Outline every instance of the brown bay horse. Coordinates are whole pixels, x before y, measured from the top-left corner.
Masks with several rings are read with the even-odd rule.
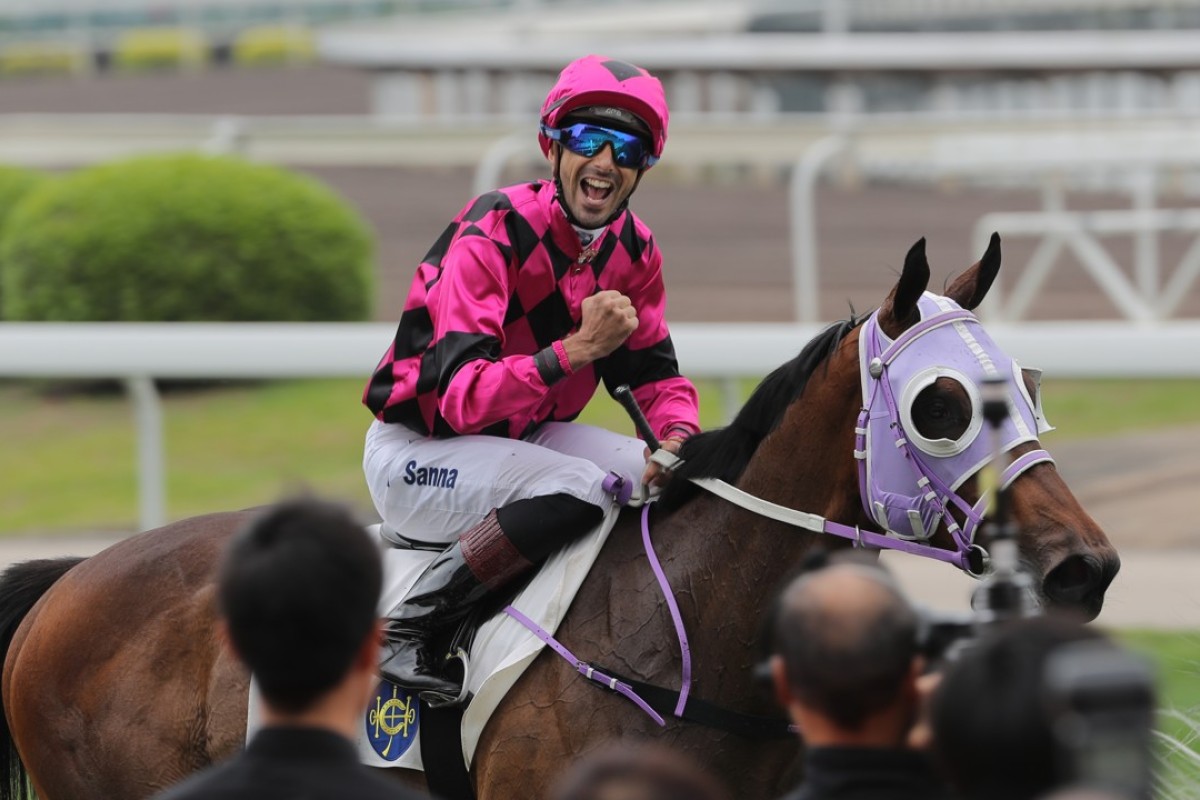
[[[237,750],[245,739],[248,675],[221,647],[214,628],[214,574],[221,548],[252,512],[230,512],[187,519],[128,538],[90,558],[28,562],[11,567],[0,584],[0,645],[5,651],[2,696],[6,726],[0,733],[0,798],[28,797],[26,777],[42,800],[140,799]],[[855,458],[855,428],[861,405],[859,350],[862,324],[832,326],[762,383],[732,425],[690,439],[669,495],[652,515],[654,541],[691,639],[693,696],[747,714],[780,715],[754,677],[759,629],[779,587],[814,544],[849,545],[845,540],[797,530],[684,484],[683,477],[716,476],[773,503],[878,532],[880,528],[864,510]],[[754,740],[672,718],[661,728],[630,702],[584,681],[570,664],[544,650],[503,700],[481,737],[471,773],[479,798],[538,797],[570,761],[616,737],[653,737],[699,758],[749,799],[777,796],[798,753],[794,740]],[[681,658],[668,610],[642,549],[637,513],[624,512],[556,635],[578,657],[661,686],[678,688]],[[1051,463],[1037,463],[1009,487],[1009,507],[1019,530],[1019,551],[1043,603],[1098,614],[1119,562],[1103,532],[1081,507]],[[917,303],[930,279],[922,241],[910,251],[900,279],[877,313],[878,327],[894,338],[918,323]],[[978,306],[1000,267],[998,237],[983,258],[952,283],[945,296],[967,310]],[[933,399],[911,413],[916,425],[962,400],[938,380]],[[947,549],[952,539],[943,525],[929,541]],[[958,489],[969,502],[975,490],[973,477]],[[1019,445],[1016,454],[1038,447],[1036,442]],[[420,785],[421,774],[401,775]]]

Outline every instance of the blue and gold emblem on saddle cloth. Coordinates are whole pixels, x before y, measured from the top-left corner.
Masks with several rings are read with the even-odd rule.
[[[419,725],[419,703],[416,695],[384,679],[378,685],[365,714],[367,736],[374,751],[382,758],[388,761],[396,761],[407,751],[415,740]]]

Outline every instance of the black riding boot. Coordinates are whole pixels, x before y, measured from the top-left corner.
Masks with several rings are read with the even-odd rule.
[[[444,675],[445,659],[429,650],[433,637],[461,621],[479,601],[534,566],[555,549],[598,524],[603,515],[600,508],[566,495],[550,495],[516,502],[491,513],[433,560],[419,577],[402,602],[386,614],[384,656],[380,670],[384,677],[402,687],[451,699],[461,695],[461,682]]]
[[[492,589],[530,566],[507,540],[493,511],[432,561],[420,575],[402,602],[389,612],[385,626],[384,658],[380,669],[384,677],[405,688],[454,697],[461,692],[461,684],[443,676],[444,662],[430,650],[431,638],[460,621]],[[495,574],[488,575],[489,564]]]

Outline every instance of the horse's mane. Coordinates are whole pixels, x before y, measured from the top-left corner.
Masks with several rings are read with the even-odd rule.
[[[787,408],[803,391],[809,379],[820,365],[826,362],[842,339],[863,320],[852,314],[850,318],[830,325],[808,342],[797,356],[774,370],[759,385],[730,424],[694,435],[685,442],[679,454],[684,461],[676,470],[659,500],[661,507],[668,510],[677,508],[696,494],[700,489],[687,479],[695,477],[713,477],[732,482],[740,476],[761,441],[779,425]]]

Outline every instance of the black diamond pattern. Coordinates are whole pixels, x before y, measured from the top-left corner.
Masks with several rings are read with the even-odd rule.
[[[669,335],[650,347],[638,350],[631,350],[624,344],[607,357],[596,363],[598,371],[607,386],[614,386],[620,383],[627,383],[633,389],[645,384],[679,375],[673,344]]]
[[[541,243],[548,256],[553,269],[556,285],[576,263],[576,259],[568,255],[554,242],[552,232],[548,230],[544,236]]]
[[[568,306],[562,296],[554,292],[527,312],[527,316],[539,348],[547,347],[570,332],[574,326]]]
[[[489,238],[487,234],[475,224],[467,224],[463,226],[461,236],[464,237],[468,236],[485,238]]]
[[[426,305],[406,310],[401,316],[394,342],[396,358],[400,359],[416,355],[424,351],[432,341],[433,335],[433,325],[429,311]]]
[[[493,211],[503,211],[512,210],[511,202],[507,195],[499,191],[493,191],[482,195],[478,197],[463,217],[463,221],[478,222],[484,218]]]
[[[428,264],[435,266],[440,266],[452,242],[459,227],[457,223],[451,223],[444,231],[428,252],[422,262]]]
[[[425,362],[432,359],[436,361],[437,379],[437,388],[440,395],[446,390],[452,377],[463,364],[476,359],[496,360],[500,357],[501,346],[496,337],[484,334],[451,331],[446,333],[425,355],[422,363],[421,380],[425,380]]]
[[[536,249],[539,243],[539,237],[526,219],[521,214],[513,213],[505,215],[505,224],[509,241],[514,251],[516,264],[519,269]]]
[[[636,261],[641,259],[645,246],[645,242],[638,237],[633,215],[627,214],[619,236],[621,242],[630,255],[631,260]]]
[[[632,78],[641,76],[642,72],[639,68],[626,62],[615,60],[604,61],[602,66],[612,73],[618,81],[624,81]]]
[[[605,240],[603,245],[595,257],[591,261],[590,266],[597,281],[608,262],[618,243],[618,237],[612,236],[608,236]]]
[[[429,348],[421,357],[416,390],[419,395],[434,391],[438,385],[438,360],[434,350]]]
[[[428,434],[428,428],[422,415],[418,401],[414,398],[400,403],[384,411],[383,421],[390,423],[400,423],[419,433]]]
[[[510,295],[503,324],[504,329],[525,315],[525,311],[521,303],[518,293],[514,292]]]
[[[557,244],[550,230],[538,237],[532,224],[515,210],[508,196],[499,190],[479,197],[436,241],[423,262],[423,271],[436,273],[427,284],[427,289],[439,281],[447,254],[459,236],[483,237],[494,244],[510,270],[522,270],[508,297],[502,327],[524,343],[530,334],[539,350],[566,336],[576,327],[560,285],[579,266],[572,247],[570,254]],[[393,344],[396,362],[412,359],[403,369],[417,368],[415,392],[420,396],[443,392],[461,365],[475,359],[497,360],[500,356],[500,338],[477,332],[451,332],[435,343],[429,308],[422,306],[402,313]],[[606,384],[629,383],[634,387],[679,374],[669,337],[648,348],[633,352],[624,346],[590,367],[584,381],[602,378]],[[419,432],[431,428],[434,436],[458,435],[435,410],[429,426],[424,423],[421,404],[416,398],[404,399],[385,409],[395,385],[397,364],[390,360],[373,374],[364,399],[367,406],[387,422],[400,422]],[[633,214],[627,214],[602,242],[589,264],[596,281],[596,290],[603,288],[599,279],[615,257],[620,265],[643,263],[657,247],[652,236],[639,233]],[[616,60],[605,64],[621,80],[643,75],[637,68]],[[512,420],[504,419],[483,431],[500,436],[511,435]],[[504,230],[498,232],[494,212],[502,215]],[[553,191],[549,184],[533,184],[540,191]],[[563,418],[556,408],[551,417]],[[486,231],[478,224],[487,220]],[[571,286],[586,291],[587,286]]]

